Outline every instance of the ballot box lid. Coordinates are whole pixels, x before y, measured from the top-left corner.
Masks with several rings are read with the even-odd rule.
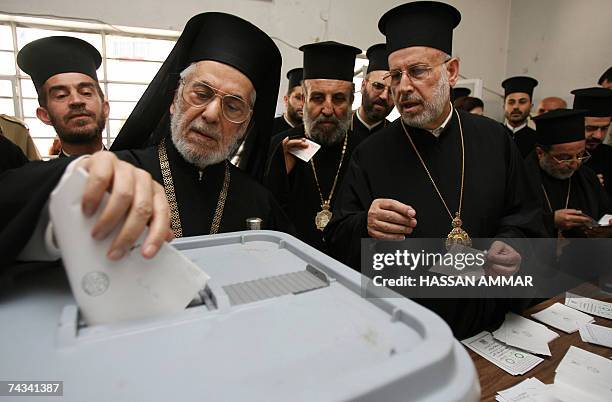
[[[364,297],[360,274],[289,235],[270,231],[249,231],[178,239],[172,244],[212,277],[194,303],[179,314],[105,325],[89,326],[82,324],[63,270],[40,271],[25,281],[17,281],[0,299],[0,378],[18,381],[63,381],[63,401],[251,401],[466,401],[479,399],[480,390],[474,365],[442,319],[417,303],[402,297]]]

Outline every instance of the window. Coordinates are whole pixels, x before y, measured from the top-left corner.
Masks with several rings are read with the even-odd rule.
[[[18,68],[16,61],[16,55],[21,48],[34,40],[49,36],[65,35],[80,38],[92,44],[102,54],[102,63],[97,73],[100,84],[110,104],[110,112],[103,138],[104,145],[109,148],[130,113],[169,53],[180,33],[173,31],[154,30],[126,27],[111,27],[99,24],[61,20],[0,15],[0,113],[16,116],[25,121],[41,155],[46,156],[56,134],[53,127],[46,125],[36,118],[36,111],[38,104],[36,91],[30,77]]]

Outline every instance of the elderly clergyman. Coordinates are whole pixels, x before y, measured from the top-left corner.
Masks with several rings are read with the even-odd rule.
[[[325,237],[333,256],[359,269],[360,238],[389,239],[430,238],[493,238],[526,237],[544,234],[536,197],[528,184],[521,156],[502,126],[491,119],[454,109],[450,99],[450,91],[457,81],[459,74],[459,60],[452,56],[452,32],[460,20],[460,13],[453,6],[437,2],[414,2],[399,6],[387,12],[379,21],[379,29],[386,36],[392,93],[401,118],[365,141],[355,150],[334,208],[332,220],[326,228]],[[440,314],[449,324],[457,337],[468,336],[490,324],[503,321],[504,315],[512,306],[510,301],[491,299],[465,299],[459,303],[455,300],[423,300],[423,304]],[[518,253],[505,242],[497,241],[490,246],[487,256],[488,271],[494,274],[511,274],[517,271],[521,259]]]
[[[104,238],[115,228],[120,217],[127,213],[127,220],[107,253],[110,259],[121,259],[149,222],[151,229],[142,249],[144,257],[151,257],[170,234],[170,225],[176,237],[242,230],[247,229],[246,218],[257,217],[263,219],[263,228],[290,231],[290,225],[270,193],[241,170],[230,165],[227,159],[242,139],[252,123],[265,132],[271,126],[279,83],[281,60],[280,52],[270,37],[249,22],[228,14],[218,13],[205,13],[192,17],[171,53],[141,99],[117,141],[121,146],[141,147],[152,132],[154,146],[145,149],[119,152],[115,155],[104,151],[74,162],[89,172],[89,179],[82,203],[84,213],[89,215],[95,211],[105,190],[110,191],[109,203],[92,232],[93,238]],[[49,195],[71,159],[44,164],[31,164],[2,177],[3,188],[10,188],[0,198],[2,230],[0,236],[3,263],[11,264],[31,237],[35,241],[34,227]],[[169,128],[164,126],[163,115],[169,111]]]

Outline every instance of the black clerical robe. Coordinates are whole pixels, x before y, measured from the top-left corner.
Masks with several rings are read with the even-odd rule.
[[[537,157],[534,151],[525,161],[531,182],[538,193],[538,197],[543,213],[543,220],[548,237],[557,237],[557,230],[554,224],[554,211],[564,209],[569,189],[569,197],[567,208],[579,210],[597,221],[605,214],[612,212],[610,201],[594,172],[588,166],[582,166],[568,179],[563,180],[552,177],[540,168]],[[563,233],[565,237],[583,236],[576,229]],[[549,206],[544,192],[545,190],[551,205]],[[571,180],[571,187],[568,186]]]
[[[275,118],[274,118],[273,122],[272,131],[270,137],[271,138],[282,132],[283,132],[292,128],[292,126],[286,121],[284,116],[282,115]]]
[[[363,142],[354,152],[334,209],[333,217],[324,234],[332,256],[356,269],[360,269],[360,239],[369,237],[367,230],[367,213],[373,201],[379,198],[391,198],[415,208],[417,223],[411,238],[446,238],[451,228],[451,218],[435,191],[433,186],[410,143],[399,119]],[[462,226],[472,238],[514,238],[543,236],[543,230],[536,196],[529,185],[521,156],[502,126],[488,118],[459,111],[465,144],[465,174],[463,208],[461,212]],[[406,127],[453,215],[458,210],[461,178],[461,151],[460,128],[457,114],[453,111],[453,116],[438,138],[426,130]],[[494,299],[476,299],[452,300],[421,299],[416,301],[435,311],[448,322],[457,337],[465,337],[495,323],[500,323],[508,310],[515,307],[511,301]]]
[[[10,140],[4,136],[0,132],[0,173],[6,170],[20,167],[29,162],[29,161],[21,149],[15,144]]]
[[[526,126],[514,133],[506,126],[504,126],[508,133],[514,141],[518,148],[523,158],[525,158],[535,149],[536,141],[536,131],[526,125]]]
[[[63,158],[47,162],[38,162],[30,163],[22,168],[8,172],[0,176],[0,185],[7,190],[0,195],[0,247],[3,263],[8,265],[16,258],[31,236],[39,216],[49,196],[61,177],[66,167],[74,158]],[[224,180],[225,162],[209,166],[203,171],[201,179],[198,169],[184,160],[170,141],[166,146],[184,237],[209,234],[219,195]],[[230,165],[230,180],[228,192],[218,232],[228,232],[246,230],[246,218],[257,217],[263,219],[262,229],[267,229],[294,233],[293,227],[270,192],[241,170]],[[116,152],[118,157],[149,172],[156,181],[163,184],[157,146],[141,150]]]
[[[379,124],[371,128],[371,130],[366,127],[357,116],[358,111],[355,111],[352,116],[351,129],[354,132],[364,137],[364,138],[374,133],[379,131],[386,126],[390,123],[385,119]]]
[[[593,170],[597,174],[602,174],[604,178],[604,187],[609,197],[612,201],[612,146],[605,144],[599,144],[593,151],[589,151],[591,158],[587,161],[585,165]]]
[[[323,239],[323,232],[316,227],[315,220],[316,214],[322,209],[320,192],[325,200],[329,197],[336,175],[338,175],[336,187],[330,203],[332,208],[339,194],[342,180],[347,170],[349,160],[353,151],[364,138],[362,135],[349,130],[346,150],[340,167],[341,156],[344,140],[332,146],[322,146],[313,158],[320,187],[319,192],[311,164],[296,158],[296,164],[292,171],[287,176],[284,160],[282,140],[288,136],[297,135],[304,136],[304,126],[302,125],[277,135],[271,141],[271,152],[268,164],[268,172],[263,183],[270,189],[295,227],[299,239],[326,253],[326,249]]]

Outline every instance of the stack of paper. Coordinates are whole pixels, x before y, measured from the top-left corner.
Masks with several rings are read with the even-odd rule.
[[[608,319],[612,319],[612,303],[597,300],[589,298],[576,295],[566,291],[565,305],[577,310],[594,315]]]
[[[464,345],[491,362],[512,375],[521,375],[529,371],[544,360],[541,358],[526,352],[506,345],[494,339],[493,335],[486,331],[483,332],[462,341]]]
[[[547,343],[559,337],[557,333],[549,329],[545,326],[528,319],[512,313],[507,313],[503,324],[492,334],[496,339],[510,346],[516,347],[537,354],[550,356],[551,353]]]
[[[556,370],[555,382],[555,386],[563,389],[565,395],[569,397],[568,400],[579,401],[612,401],[612,389],[611,385],[612,377],[612,361],[603,357],[573,346],[571,346],[562,360]]]
[[[527,379],[512,387],[497,393],[496,400],[499,402],[526,402],[537,401],[537,397],[543,393],[548,385],[533,377]]]
[[[612,328],[597,325],[589,323],[584,325],[579,328],[580,334],[583,341],[607,347],[612,349]]]
[[[594,321],[593,317],[559,303],[556,303],[551,306],[537,313],[530,315],[535,319],[567,333],[572,333],[578,331],[579,327],[583,325]]]

